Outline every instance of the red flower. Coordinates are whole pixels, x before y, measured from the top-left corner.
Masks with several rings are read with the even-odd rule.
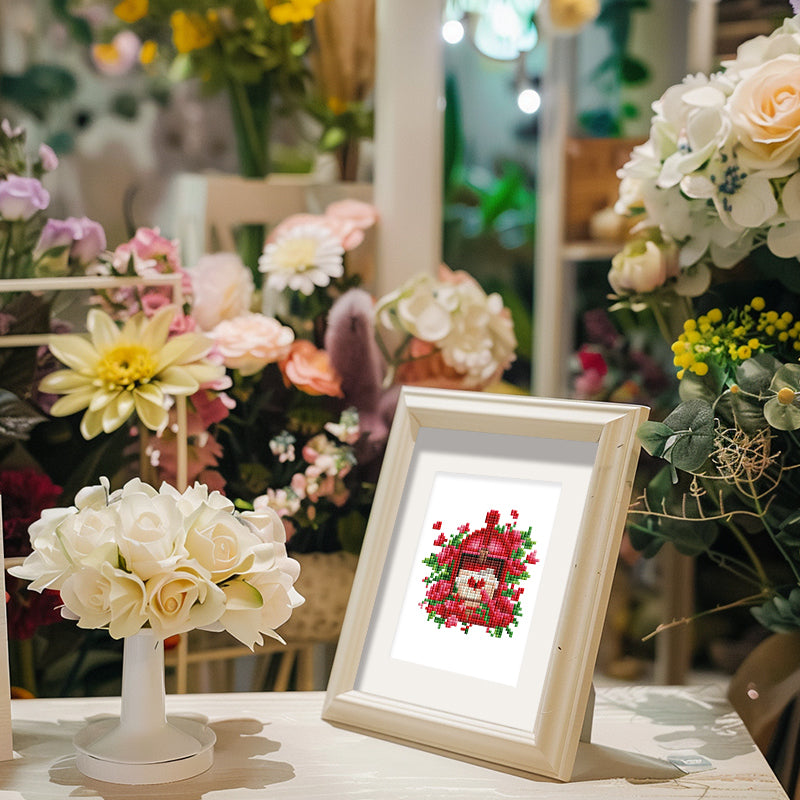
[[[591,371],[595,372],[601,376],[605,376],[608,372],[608,366],[602,354],[592,350],[587,345],[583,345],[578,352],[578,356],[581,366],[584,371]]]
[[[440,530],[442,526],[442,522],[440,521],[438,521],[434,523],[432,527],[436,530]]]
[[[434,542],[435,546],[439,547],[443,546],[446,542],[447,540],[444,534],[443,533],[438,536]]]
[[[431,585],[426,592],[426,597],[433,601],[444,600],[451,594],[453,587],[453,582],[441,580]]]
[[[28,555],[31,551],[27,528],[40,517],[42,510],[53,507],[62,492],[61,487],[55,485],[48,476],[32,469],[0,471],[0,494],[3,504],[3,525],[4,553],[6,557],[23,556]]]

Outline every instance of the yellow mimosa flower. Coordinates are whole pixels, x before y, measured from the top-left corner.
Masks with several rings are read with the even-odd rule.
[[[50,343],[50,351],[69,368],[48,374],[39,384],[40,391],[63,395],[50,409],[53,416],[67,416],[86,408],[80,427],[83,438],[90,439],[102,432],[109,433],[120,427],[135,411],[141,423],[151,430],[159,430],[168,420],[167,397],[193,394],[201,385],[223,377],[224,367],[209,362],[205,358],[213,343],[206,337],[191,332],[169,338],[169,326],[176,312],[176,306],[164,306],[150,320],[141,312],[132,317],[120,329],[109,315],[98,309],[90,310],[87,317],[88,336],[71,334],[54,337]]]
[[[122,0],[114,9],[115,15],[123,21],[129,24],[134,23],[147,15],[149,8],[149,0]]]
[[[185,53],[204,48],[212,44],[215,38],[213,27],[203,14],[179,10],[172,13],[170,18],[174,45],[179,53]]]

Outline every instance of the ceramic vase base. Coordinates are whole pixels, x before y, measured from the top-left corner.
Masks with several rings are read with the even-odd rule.
[[[209,727],[195,720],[176,716],[167,716],[167,723],[179,750],[186,753],[186,742],[193,740],[196,746],[190,745],[188,754],[164,760],[143,760],[139,757],[131,757],[129,749],[126,755],[116,758],[108,754],[108,743],[118,737],[119,718],[110,717],[90,723],[74,737],[73,743],[77,751],[76,762],[77,769],[85,776],[101,781],[118,784],[139,785],[166,783],[188,779],[204,772],[212,766],[216,736]],[[161,752],[169,752],[169,748]]]

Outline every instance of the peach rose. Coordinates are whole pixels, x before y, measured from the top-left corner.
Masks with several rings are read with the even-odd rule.
[[[294,339],[294,333],[291,328],[281,325],[276,319],[257,313],[248,313],[230,320],[223,320],[213,330],[211,334],[227,368],[238,370],[244,376],[253,375],[268,364],[279,361],[286,356]]]
[[[280,364],[287,385],[293,385],[307,394],[315,396],[324,395],[334,397],[342,397],[341,378],[332,365],[328,353],[319,349],[311,342],[307,340],[298,340],[292,345],[288,355]]]
[[[746,152],[745,157],[750,156],[751,166],[760,167],[777,167],[800,155],[800,59],[800,55],[786,53],[763,64],[740,82],[729,99],[730,117],[734,133]]]

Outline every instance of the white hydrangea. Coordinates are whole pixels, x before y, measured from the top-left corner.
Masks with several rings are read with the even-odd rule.
[[[619,199],[615,207],[618,213],[644,214],[648,225],[658,226],[663,234],[681,245],[680,264],[682,270],[704,271],[709,264],[727,270],[763,243],[777,256],[794,258],[800,254],[800,181],[795,180],[800,166],[800,91],[786,93],[785,86],[800,86],[800,17],[787,19],[773,34],[754,38],[740,46],[735,59],[723,63],[724,70],[709,76],[689,75],[679,84],[668,89],[654,105],[648,142],[635,148],[628,163],[618,173],[621,179]]]

